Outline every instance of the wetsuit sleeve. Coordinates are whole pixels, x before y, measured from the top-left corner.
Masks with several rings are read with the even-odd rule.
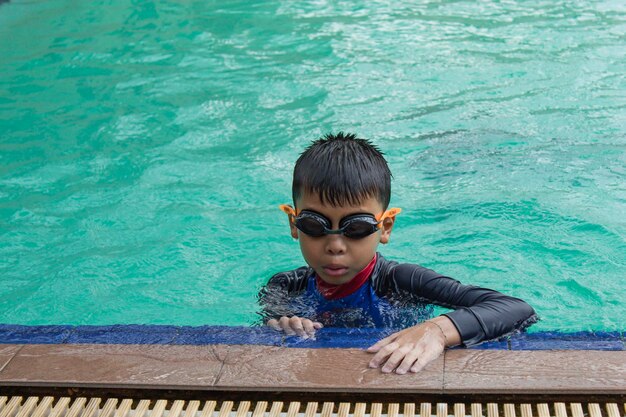
[[[504,336],[513,332],[524,328],[536,322],[538,318],[533,308],[521,299],[508,296],[493,290],[462,284],[457,280],[438,274],[432,270],[415,265],[407,264],[399,264],[391,273],[391,289],[399,292],[407,291],[431,303],[456,310],[449,313],[444,314],[453,322],[460,334],[463,345],[467,346]]]
[[[278,319],[283,316],[290,316],[297,315],[292,308],[293,304],[291,301],[294,297],[306,288],[307,272],[308,268],[304,267],[291,271],[279,273],[273,276],[266,285],[261,288],[258,295],[258,301],[260,308],[259,314],[264,325],[269,319]]]

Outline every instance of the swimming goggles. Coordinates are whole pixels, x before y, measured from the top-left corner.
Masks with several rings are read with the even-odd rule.
[[[331,229],[332,224],[330,220],[324,216],[316,212],[308,210],[303,210],[298,214],[294,208],[288,205],[279,205],[280,209],[287,214],[294,222],[295,227],[304,233],[312,237],[319,237],[331,234],[342,234],[347,237],[353,239],[362,239],[374,233],[380,229],[382,221],[386,218],[393,218],[402,211],[400,208],[392,208],[377,216],[370,214],[355,214],[349,215],[341,219],[339,223],[339,229]]]

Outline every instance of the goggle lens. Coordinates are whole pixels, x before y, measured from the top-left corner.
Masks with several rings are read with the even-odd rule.
[[[328,228],[318,219],[313,218],[308,216],[306,217],[297,217],[295,223],[296,227],[304,233],[311,236],[316,237],[320,237],[326,234],[325,231]]]
[[[295,218],[295,224],[297,228],[307,235],[314,237],[320,237],[329,234],[342,234],[349,238],[356,239],[364,238],[374,233],[378,230],[377,225],[379,223],[373,216],[360,214],[349,216],[341,220],[339,229],[335,230],[330,229],[330,222],[322,216],[314,212],[303,211],[300,215]]]
[[[355,219],[346,223],[342,228],[344,235],[350,238],[359,239],[366,237],[373,233],[377,231],[377,224],[376,220],[372,217],[370,221],[363,219]]]

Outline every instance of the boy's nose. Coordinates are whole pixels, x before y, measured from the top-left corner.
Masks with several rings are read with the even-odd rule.
[[[345,237],[341,235],[326,235],[326,251],[329,253],[334,255],[344,253],[346,249]]]

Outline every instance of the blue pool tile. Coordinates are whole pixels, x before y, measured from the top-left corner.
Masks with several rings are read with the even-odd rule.
[[[574,332],[570,333],[550,332],[539,332],[535,333],[523,334],[511,339],[511,350],[594,350],[617,351],[625,350],[624,343],[619,332]]]
[[[65,342],[71,333],[72,326],[55,325],[43,326],[6,325],[0,325],[0,343],[5,344],[60,344]]]
[[[196,326],[138,325],[87,326],[31,326],[0,324],[0,343],[9,344],[50,344],[73,343],[120,344],[190,344],[195,345],[218,344],[243,344],[311,348],[356,348],[365,349],[398,329],[346,328],[325,328],[318,330],[314,339],[305,339],[294,336],[286,336],[265,326]],[[486,342],[470,347],[470,349],[552,350],[561,349],[626,351],[626,342],[624,333],[620,331],[608,332],[581,332],[563,333],[550,331],[516,334],[507,339]]]
[[[468,349],[489,350],[509,350],[509,343],[506,339],[504,340],[499,340],[483,342],[476,345],[468,347]]]
[[[178,330],[178,326],[140,325],[114,325],[110,326],[76,326],[72,331],[65,343],[123,344],[170,344],[175,338]]]
[[[279,346],[282,344],[283,334],[265,326],[200,326],[196,327],[188,326],[180,327],[177,335],[173,342],[175,344],[190,344],[195,345],[218,344],[228,344],[241,345],[245,344],[258,345]]]
[[[354,328],[322,328],[316,332],[314,339],[310,338],[306,339],[296,336],[287,336],[285,337],[283,346],[288,347],[313,348],[357,348],[364,349],[374,344],[381,339],[397,331],[397,329],[383,329],[361,328],[362,329]]]

